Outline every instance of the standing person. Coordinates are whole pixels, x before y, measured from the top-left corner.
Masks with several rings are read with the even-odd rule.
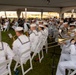
[[[19,23],[18,25],[18,20],[16,18],[15,21],[12,27],[14,30],[17,26],[18,28]]]
[[[5,22],[3,26],[4,31],[8,30],[9,23],[8,19],[5,19]]]
[[[29,29],[28,28],[26,20],[25,19],[24,26],[24,32],[28,32]]]

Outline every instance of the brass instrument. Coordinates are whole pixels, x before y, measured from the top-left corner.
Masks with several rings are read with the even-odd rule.
[[[16,35],[13,36],[10,32],[8,35],[10,39],[13,39],[13,43],[16,39]]]
[[[72,38],[68,38],[62,39],[64,38],[59,38],[58,40],[58,44],[56,45],[50,46],[46,48],[51,48],[56,47],[61,45],[59,44],[66,42],[64,41],[68,40]],[[49,43],[49,44],[53,44],[57,42],[51,42],[53,43]],[[43,49],[45,49],[44,47]]]
[[[12,37],[13,41],[13,43],[16,39],[16,35],[15,35]]]
[[[29,36],[29,33],[27,32],[23,33],[27,36]]]
[[[71,38],[59,38],[58,41],[58,43],[65,42],[67,40],[73,39]]]

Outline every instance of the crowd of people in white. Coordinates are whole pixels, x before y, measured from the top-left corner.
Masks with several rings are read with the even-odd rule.
[[[43,47],[44,46],[45,46],[46,52],[46,54],[48,50],[47,47],[48,49],[48,44],[47,40],[48,36],[53,38],[56,40],[54,41],[59,43],[60,47],[62,50],[60,58],[57,69],[56,75],[66,75],[66,69],[69,70],[69,75],[74,75],[76,72],[76,59],[75,61],[76,57],[76,23],[75,19],[71,18],[71,20],[65,19],[65,20],[63,19],[51,18],[49,19],[42,20],[36,19],[30,20],[18,19],[18,20],[16,19],[11,22],[9,19],[5,19],[5,23],[3,19],[0,23],[1,29],[3,31],[7,31],[11,29],[14,29],[16,34],[17,38],[13,43],[12,50],[11,49],[8,45],[7,43],[1,41],[0,44],[0,58],[1,56],[0,62],[1,60],[0,65],[0,74],[3,75],[7,75],[9,72],[9,75],[13,75],[11,73],[10,66],[12,62],[12,60],[15,60],[16,62],[16,66],[15,64],[14,72],[20,65],[22,70],[22,75],[24,75],[29,71],[32,69],[33,69],[32,62],[33,59],[36,55],[37,53],[39,57],[39,61],[41,64],[41,60],[44,58]],[[26,64],[27,60],[30,60],[30,68],[28,70],[24,71],[23,64]],[[22,33],[27,32],[28,32],[29,36],[27,36]],[[40,50],[42,54],[42,58],[40,55]],[[58,41],[59,37],[61,40],[59,41]],[[62,40],[64,39],[65,39],[67,40]],[[32,56],[31,54],[32,52]],[[75,71],[72,71],[73,70]]]

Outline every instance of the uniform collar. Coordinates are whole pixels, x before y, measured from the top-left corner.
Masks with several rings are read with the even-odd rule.
[[[4,50],[3,44],[4,43],[0,42],[0,50]]]
[[[37,37],[38,34],[36,30],[33,30],[33,32]]]
[[[19,38],[23,36],[23,34],[19,36],[17,37]]]
[[[23,35],[22,35],[18,37],[18,39],[23,46],[25,44],[31,41],[28,39],[28,41],[24,41],[24,43],[21,38]]]
[[[35,30],[33,30],[33,32],[38,32]]]

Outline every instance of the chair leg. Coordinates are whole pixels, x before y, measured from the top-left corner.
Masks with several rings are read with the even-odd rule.
[[[39,59],[40,64],[41,62],[41,61],[44,57],[43,50],[42,51],[42,57],[40,57],[40,52],[38,53]]]
[[[18,64],[18,62],[17,62],[14,68],[14,72],[17,68]]]
[[[33,60],[33,59],[36,55],[36,54],[35,52],[32,56],[31,60]]]
[[[48,51],[48,46],[47,48],[48,45],[46,40],[46,54]]]
[[[72,70],[69,70],[68,75],[70,75],[71,71]]]
[[[9,75],[11,75],[11,70],[9,70]]]
[[[38,54],[39,58],[39,62],[41,63],[40,56],[40,51]]]
[[[8,68],[9,74],[10,75],[11,75],[11,73],[10,64]]]
[[[33,68],[32,63],[32,59],[30,57],[30,64],[32,70]]]
[[[44,58],[44,54],[42,49],[42,60]]]
[[[24,68],[22,62],[20,62],[21,67],[22,71],[22,75],[24,75]]]
[[[69,75],[75,75],[76,74],[76,70],[74,71]]]

